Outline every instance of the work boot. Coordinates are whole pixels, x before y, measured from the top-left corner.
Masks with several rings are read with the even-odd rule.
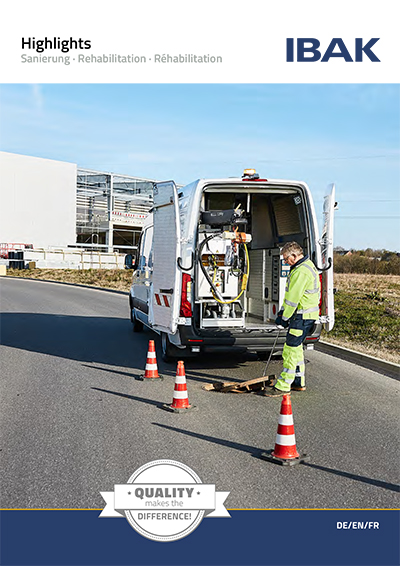
[[[290,394],[290,391],[282,391],[276,388],[276,387],[273,387],[266,389],[263,391],[263,395],[269,397],[280,397],[286,394]]]
[[[295,379],[291,386],[291,390],[294,391],[305,391],[306,389],[305,383],[303,386],[301,382],[301,377],[295,377]]]

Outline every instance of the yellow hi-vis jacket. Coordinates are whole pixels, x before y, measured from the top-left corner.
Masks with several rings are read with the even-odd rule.
[[[311,260],[306,256],[292,266],[288,276],[287,281],[284,299],[282,320],[286,321],[291,318],[294,314],[301,314],[304,319],[318,320],[319,316],[320,290],[320,282],[317,270]]]

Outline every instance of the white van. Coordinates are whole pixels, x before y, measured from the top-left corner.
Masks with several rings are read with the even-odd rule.
[[[159,183],[154,186],[154,206],[146,221],[140,239],[129,300],[133,331],[141,331],[145,325],[161,334],[163,358],[167,361],[175,357],[235,349],[260,353],[271,351],[278,331],[274,321],[282,305],[289,268],[281,258],[280,251],[285,242],[294,241],[299,243],[321,273],[321,300],[320,317],[304,344],[310,345],[318,341],[323,325],[328,332],[334,325],[333,280],[333,213],[335,202],[334,185],[330,185],[324,204],[324,229],[320,240],[313,201],[309,188],[304,182],[260,179],[254,170],[246,170],[242,178],[201,179],[179,189],[173,181]],[[282,350],[286,332],[281,330],[276,346],[277,351]]]

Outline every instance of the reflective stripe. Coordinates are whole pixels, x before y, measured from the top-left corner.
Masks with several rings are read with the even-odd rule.
[[[283,372],[281,373],[295,374],[295,369],[293,369],[283,368]]]
[[[276,444],[278,444],[282,446],[292,446],[296,444],[295,437],[295,435],[283,435],[277,434],[276,439]]]
[[[286,298],[284,302],[289,306],[296,307],[297,307],[298,303],[295,303],[290,301],[289,302]]]
[[[315,294],[320,293],[320,289],[319,274],[314,270],[316,269],[305,263],[304,266],[313,274],[314,278],[314,289],[305,291],[305,294]],[[303,311],[306,312],[315,312],[313,311]],[[319,307],[315,310],[319,311]]]
[[[185,391],[176,391],[175,389],[174,393],[173,398],[178,399],[184,399],[188,398],[188,394],[187,390]]]
[[[289,425],[293,425],[293,416],[292,414],[288,415],[284,415],[280,414],[279,416],[278,423],[279,424],[287,426]]]
[[[305,314],[313,312],[319,311],[319,306],[318,306],[307,309],[299,309],[297,312],[300,314]]]
[[[315,267],[314,270],[309,264],[305,263],[304,263],[300,265],[302,265],[308,269],[313,275],[314,277],[315,287],[316,289],[319,282],[319,278],[318,275],[315,270]]]
[[[282,315],[282,320],[285,321],[289,320],[290,317],[286,317]]]
[[[301,377],[305,376],[305,372],[304,371],[302,372],[297,372],[296,370],[296,377]]]
[[[156,358],[156,353],[154,352],[148,352],[147,358]]]
[[[319,284],[319,278],[318,274],[315,269],[312,266],[305,262],[306,263],[302,263],[297,267],[299,268],[304,267],[308,269],[312,274],[314,278],[314,286],[313,290],[306,290],[305,293],[310,294],[316,293],[320,291]],[[310,261],[312,260],[307,260]]]
[[[146,364],[145,369],[146,370],[154,370],[158,369],[156,363],[151,363],[153,364]]]
[[[180,384],[185,384],[186,382],[186,377],[184,376],[176,376],[175,381],[175,383]]]
[[[287,280],[285,290],[286,293],[289,289],[290,281],[290,271],[287,277]]]

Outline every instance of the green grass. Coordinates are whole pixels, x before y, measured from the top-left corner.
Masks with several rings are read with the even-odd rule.
[[[338,291],[335,296],[335,325],[333,329],[330,333],[332,337],[349,339],[354,342],[366,345],[370,345],[371,339],[381,345],[382,348],[390,350],[394,353],[398,350],[400,331],[400,317],[387,306],[388,300],[379,295],[375,296],[371,293],[361,295],[342,291]]]
[[[337,289],[335,296],[335,326],[329,334],[324,333],[323,338],[328,341],[390,361],[400,363],[399,345],[400,335],[400,277],[396,276],[351,274],[335,274],[335,285]]]

